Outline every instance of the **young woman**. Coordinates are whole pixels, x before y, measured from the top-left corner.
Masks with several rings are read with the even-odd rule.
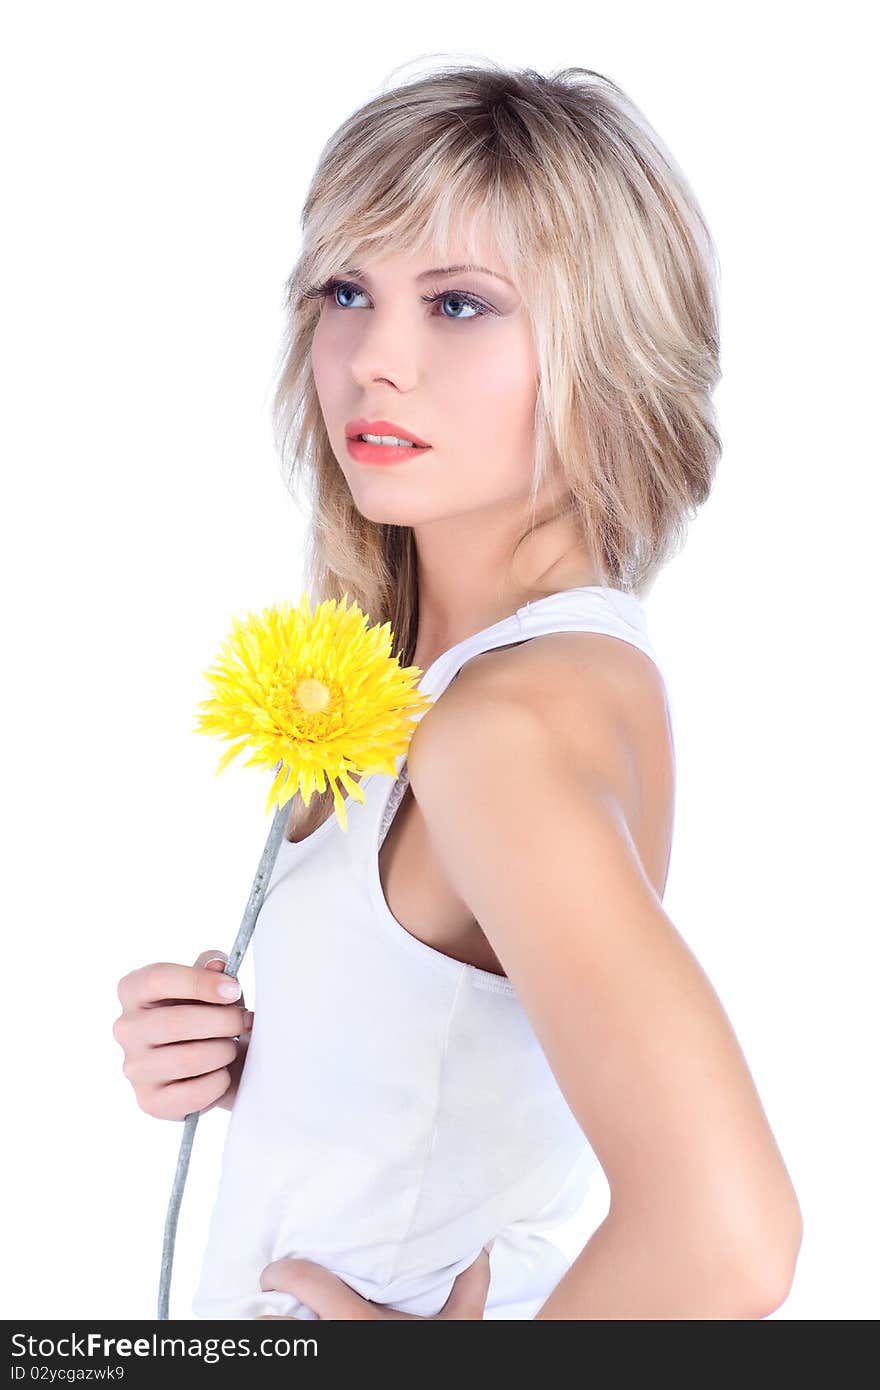
[[[432,702],[394,776],[365,778],[366,805],[350,802],[348,834],[337,825],[330,791],[296,804],[253,939],[258,1005],[250,1043],[240,1039],[242,1007],[219,1004],[205,952],[195,967],[153,966],[121,981],[125,1045],[142,1106],[170,1118],[218,1103],[232,1109],[220,1183],[193,1312],[199,1318],[761,1318],[787,1296],[801,1238],[800,1208],[735,1036],[713,989],[662,907],[672,840],[675,757],[665,682],[649,639],[643,599],[709,491],[720,449],[711,396],[720,374],[713,241],[685,178],[633,102],[609,79],[576,67],[549,77],[487,65],[442,68],[376,97],[344,123],[324,148],[304,205],[302,250],[288,284],[289,328],[276,397],[278,440],[292,491],[305,484],[310,522],[309,589],[314,601],[351,594],[375,622],[390,621],[401,663],[418,665]],[[611,1188],[610,1212],[572,1263],[553,1236],[578,1213],[600,1164]],[[191,998],[188,1042],[158,1001]]]

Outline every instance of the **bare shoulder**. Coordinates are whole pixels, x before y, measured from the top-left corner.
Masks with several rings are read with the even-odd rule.
[[[584,631],[563,631],[546,633],[517,644],[482,653],[466,664],[462,671],[462,680],[470,673],[482,670],[497,672],[496,678],[523,681],[546,693],[548,675],[555,676],[576,693],[578,682],[586,681],[589,687],[597,692],[604,686],[618,696],[625,691],[644,698],[663,694],[663,684],[657,666],[645,652],[625,639],[607,633]]]
[[[438,702],[421,721],[411,743],[409,760],[411,772],[428,745],[456,739],[472,724],[476,730],[487,728],[486,721],[506,717],[534,720],[595,777],[603,778],[631,819],[637,812],[644,762],[663,755],[672,760],[671,728],[665,684],[656,663],[641,649],[623,639],[604,633],[574,631],[543,634],[518,644],[484,652],[469,660]]]

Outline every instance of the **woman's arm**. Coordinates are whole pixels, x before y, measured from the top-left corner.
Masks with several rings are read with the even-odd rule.
[[[615,786],[627,785],[625,762],[634,754],[621,738],[606,679],[576,677],[581,720],[561,717],[545,691],[574,677],[564,654],[545,650],[539,686],[531,683],[535,664],[523,665],[523,682],[494,681],[488,667],[478,678],[454,683],[416,729],[408,755],[409,778],[431,838],[452,882],[480,924],[522,1001],[558,1083],[607,1176],[611,1191],[610,1212],[538,1316],[629,1319],[764,1316],[786,1296],[801,1241],[799,1204],[733,1029],[709,980],[665,911],[639,859]],[[619,747],[620,777],[609,774],[609,751]]]
[[[765,1318],[784,1302],[790,1290],[795,1256],[787,1258],[783,1269],[778,1256],[764,1269],[742,1271],[712,1248],[714,1227],[684,1230],[678,1222],[671,1232],[662,1233],[656,1221],[645,1221],[636,1208],[619,1207],[610,1211],[534,1317],[545,1320],[732,1320]],[[776,1228],[778,1251],[798,1250],[802,1234],[798,1203],[782,1192],[780,1210],[789,1212],[789,1229]]]

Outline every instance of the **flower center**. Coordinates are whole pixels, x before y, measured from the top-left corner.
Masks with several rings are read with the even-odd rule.
[[[299,681],[294,692],[294,697],[302,709],[308,713],[316,713],[324,710],[330,702],[330,692],[326,685],[314,678],[306,678]]]

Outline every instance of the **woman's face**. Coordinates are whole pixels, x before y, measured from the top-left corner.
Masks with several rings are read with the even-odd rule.
[[[534,467],[534,417],[538,369],[529,322],[515,286],[482,270],[430,275],[444,264],[435,257],[400,253],[347,272],[343,266],[332,275],[337,285],[325,293],[311,351],[313,375],[331,445],[360,514],[373,521],[412,526],[527,497]],[[349,451],[346,426],[356,418],[393,421],[402,437],[417,436],[431,447],[391,465],[356,460]],[[507,270],[490,246],[480,245],[479,264],[503,276]]]

